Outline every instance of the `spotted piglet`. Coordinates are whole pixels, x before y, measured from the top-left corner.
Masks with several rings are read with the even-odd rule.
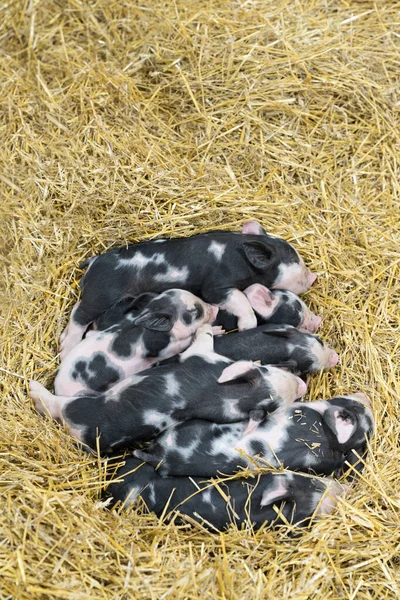
[[[124,464],[114,474],[104,496],[113,506],[118,502],[125,507],[136,504],[141,498],[149,510],[155,512],[157,516],[169,520],[178,514],[178,520],[184,520],[185,515],[199,522],[206,528],[212,531],[221,531],[233,524],[239,528],[244,524],[256,530],[266,523],[271,527],[289,523],[300,527],[308,525],[312,516],[321,516],[331,513],[345,488],[331,478],[311,477],[303,474],[284,472],[278,474],[266,473],[243,479],[230,479],[216,483],[199,478],[179,477],[163,478],[150,466],[131,456],[124,459]],[[122,459],[114,459],[115,464]]]
[[[260,283],[270,288],[284,288],[300,294],[310,288],[316,277],[306,267],[296,250],[287,242],[282,239],[267,235],[257,222],[252,221],[243,225],[242,233],[236,232],[215,231],[184,238],[162,239],[144,242],[113,250],[102,255],[90,258],[82,264],[87,270],[81,282],[82,297],[72,311],[70,322],[61,337],[61,351],[62,359],[79,342],[88,326],[112,305],[129,295],[135,297],[145,292],[162,292],[171,288],[185,289],[199,296],[205,301],[220,306],[237,317],[239,330],[248,329],[256,326],[257,320],[251,305],[242,290],[255,283]]]
[[[250,418],[250,422],[257,422],[268,413],[288,404],[305,394],[307,386],[301,379],[290,373],[274,367],[263,367],[248,361],[233,362],[213,352],[213,338],[211,325],[203,325],[197,330],[195,342],[181,354],[179,362],[156,367],[124,379],[106,392],[85,394],[73,397],[53,395],[39,383],[32,381],[30,385],[30,394],[40,412],[49,414],[67,425],[71,434],[92,449],[97,449],[97,439],[101,453],[127,447],[136,442],[149,440],[169,427],[189,419],[207,419],[213,422],[223,423],[239,421]]]
[[[189,421],[169,430],[155,440],[147,452],[135,450],[134,455],[154,466],[159,465],[158,471],[161,476],[196,476],[211,477],[221,473],[233,473],[241,467],[251,467],[258,464],[278,467],[282,464],[288,469],[312,472],[319,475],[328,475],[342,468],[354,449],[360,456],[366,451],[366,439],[372,434],[374,421],[368,398],[362,392],[325,401],[295,403],[283,410],[277,411],[256,427],[249,427],[248,423],[219,424],[198,420]]]
[[[73,396],[93,391],[103,392],[122,380],[137,372],[145,370],[158,361],[175,355],[185,350],[190,344],[197,329],[202,325],[214,321],[219,308],[207,304],[191,293],[184,290],[174,289],[161,294],[145,293],[135,299],[131,298],[123,300],[109,310],[100,318],[96,328],[88,332],[86,337],[73,348],[62,362],[54,383],[56,395]]]
[[[215,351],[234,360],[240,360],[245,359],[259,361],[263,364],[286,365],[291,372],[298,374],[306,374],[326,368],[333,368],[337,363],[339,358],[336,352],[325,344],[318,336],[301,332],[297,329],[289,325],[276,325],[266,324],[248,331],[228,333],[230,334],[215,337]]]
[[[291,325],[306,333],[314,333],[322,321],[321,317],[315,315],[297,295],[288,290],[271,290],[260,284],[254,284],[242,291],[249,301],[255,313],[258,325],[271,324],[279,325],[284,324]],[[224,310],[220,310],[214,325],[221,325],[225,331],[230,331],[237,328],[238,324],[237,318],[233,315]]]

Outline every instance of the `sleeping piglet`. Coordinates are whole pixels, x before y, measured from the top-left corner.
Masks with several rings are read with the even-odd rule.
[[[241,360],[245,359],[259,361],[263,364],[287,365],[290,371],[297,374],[304,374],[335,366],[339,360],[336,352],[328,347],[318,336],[301,332],[297,329],[289,325],[280,325],[266,324],[247,331],[233,332],[226,335],[218,335],[215,339],[215,351],[233,360]]]
[[[283,239],[268,235],[255,220],[243,225],[242,232],[215,231],[183,238],[153,240],[111,250],[105,254],[88,259],[80,266],[88,268],[81,282],[82,298],[73,308],[70,321],[60,338],[62,359],[79,342],[88,326],[110,307],[127,296],[136,297],[145,292],[162,292],[171,288],[185,289],[199,296],[205,301],[225,309],[237,317],[239,330],[255,327],[257,320],[250,303],[242,291],[255,283],[260,283],[270,288],[284,288],[299,294],[309,289],[316,278],[307,268],[294,247]]]
[[[155,440],[147,451],[135,450],[134,455],[154,466],[159,465],[158,473],[163,476],[190,476],[211,477],[221,473],[234,473],[238,468],[259,465],[283,466],[293,470],[308,471],[320,475],[328,475],[344,466],[347,458],[355,450],[362,455],[366,449],[366,439],[372,434],[374,421],[368,398],[362,392],[346,396],[336,397],[330,400],[304,403],[295,403],[270,415],[263,423],[254,427],[246,423],[218,424],[200,420],[189,421],[166,431]]]
[[[120,382],[104,393],[92,393],[73,397],[53,395],[35,380],[30,383],[30,393],[39,412],[47,412],[67,425],[72,436],[95,450],[97,435],[101,452],[127,447],[136,442],[150,440],[165,429],[185,420],[199,418],[221,423],[240,421],[249,418],[257,422],[269,412],[294,401],[305,394],[307,386],[301,379],[290,373],[275,367],[263,367],[248,361],[233,362],[213,351],[212,325],[203,325],[197,330],[195,342],[181,355],[179,362],[156,367],[132,376]]]
[[[279,289],[271,290],[260,284],[254,284],[242,291],[249,301],[253,309],[256,316],[258,325],[268,324],[273,324],[277,325],[284,324],[291,325],[306,333],[314,333],[322,321],[322,318],[314,314],[298,296],[289,290],[283,290]],[[236,329],[238,325],[236,316],[224,310],[220,310],[214,325],[221,325],[225,331],[230,331]]]
[[[129,455],[123,460],[124,464],[114,473],[113,480],[108,487],[104,496],[114,505],[119,502],[126,508],[142,499],[149,510],[168,520],[176,516],[182,521],[185,515],[199,522],[206,528],[212,531],[221,531],[233,524],[239,528],[244,524],[257,530],[266,522],[272,527],[289,523],[302,527],[307,526],[312,516],[321,516],[332,512],[340,495],[345,491],[345,487],[333,479],[313,477],[307,475],[289,472],[261,474],[246,478],[239,478],[216,482],[206,481],[202,478],[177,477],[164,479],[150,466]]]
[[[93,391],[102,392],[137,372],[145,370],[161,359],[168,358],[181,352],[189,346],[197,329],[203,324],[213,322],[219,309],[204,302],[186,290],[173,289],[160,294],[146,293],[135,299],[131,298],[125,299],[104,314],[103,324],[100,319],[100,331],[94,329],[88,332],[85,338],[72,349],[61,363],[54,385],[56,395],[73,396]],[[109,326],[104,330],[104,323]]]

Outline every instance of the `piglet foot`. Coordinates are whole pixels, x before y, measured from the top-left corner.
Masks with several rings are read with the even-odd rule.
[[[32,379],[29,383],[29,396],[33,399],[36,410],[41,414],[46,414],[46,406],[42,398],[46,395],[47,391],[42,384]]]
[[[253,312],[253,314],[248,315],[239,317],[238,320],[238,327],[239,331],[241,331],[251,329],[257,327],[257,319]]]
[[[213,328],[210,323],[209,325],[208,323],[200,326],[196,332],[195,336],[195,340],[203,338],[209,336],[213,337]]]
[[[212,326],[212,334],[215,336],[226,334],[226,332],[224,328],[220,325],[215,325],[217,326]]]

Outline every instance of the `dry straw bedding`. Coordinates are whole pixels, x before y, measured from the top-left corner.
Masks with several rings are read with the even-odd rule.
[[[11,0],[0,5],[1,73],[1,206],[3,319],[1,372],[2,386],[0,551],[0,599],[250,598],[255,599],[398,598],[400,594],[399,361],[399,278],[400,4],[389,0],[163,0]],[[313,377],[309,391],[310,400],[356,389],[365,391],[372,399],[378,426],[364,474],[333,514],[296,540],[288,538],[285,531],[230,531],[223,535],[210,535],[199,526],[164,525],[154,515],[107,513],[98,501],[104,469],[100,461],[82,454],[60,426],[37,415],[27,395],[27,380],[33,376],[50,386],[58,363],[56,342],[78,293],[80,259],[120,244],[161,235],[186,235],[215,228],[236,229],[248,218],[257,218],[267,230],[293,242],[320,278],[305,300],[324,318],[321,334],[342,355],[339,368]]]

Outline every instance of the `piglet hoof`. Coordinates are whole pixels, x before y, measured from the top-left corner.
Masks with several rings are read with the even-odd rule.
[[[253,312],[252,316],[251,314],[247,315],[243,317],[239,317],[238,320],[238,327],[239,331],[241,331],[251,329],[257,327],[257,319]]]
[[[45,414],[45,405],[42,400],[43,391],[44,389],[42,385],[38,381],[31,380],[29,383],[29,394],[33,401],[36,409],[40,414]]]
[[[220,325],[217,325],[212,327],[212,334],[215,336],[226,334],[226,332],[224,328]]]
[[[331,480],[326,486],[326,490],[317,510],[317,514],[322,515],[328,515],[332,513],[337,503],[339,497],[343,495],[347,491],[348,487],[339,483],[339,482],[335,480]]]

